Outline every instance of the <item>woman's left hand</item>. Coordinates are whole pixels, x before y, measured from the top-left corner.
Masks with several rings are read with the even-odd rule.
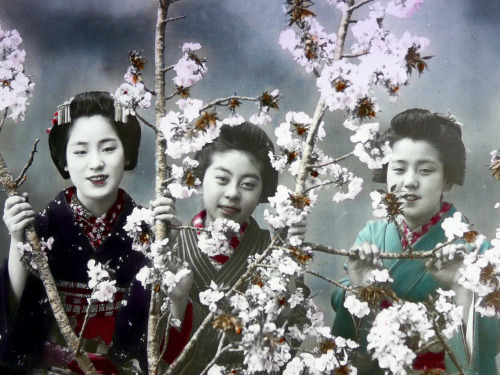
[[[172,226],[180,226],[182,223],[177,214],[175,207],[175,201],[169,191],[167,190],[164,196],[158,198],[150,203],[150,206],[154,214],[156,220],[161,220]],[[172,248],[176,244],[177,238],[179,231],[170,227],[168,235],[169,240],[169,244]]]

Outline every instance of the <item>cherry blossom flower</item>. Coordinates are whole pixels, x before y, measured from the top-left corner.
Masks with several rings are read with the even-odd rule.
[[[88,269],[87,273],[88,273],[90,279],[88,284],[91,289],[95,287],[102,279],[109,278],[109,273],[105,270],[102,268],[102,264],[98,262],[97,263],[94,259],[90,259],[92,260],[89,260],[87,265]]]
[[[190,197],[194,194],[198,194],[198,189],[201,185],[201,181],[195,176],[193,171],[198,165],[198,161],[192,159],[188,157],[182,160],[183,166],[178,166],[174,164],[171,165],[172,170],[171,173],[171,177],[174,180],[167,187],[171,193],[173,197],[178,199],[182,199]]]
[[[195,55],[194,51],[199,50],[202,46],[198,43],[184,43],[181,49],[184,53],[183,57],[175,64],[173,70],[178,74],[173,79],[175,85],[179,87],[188,88],[192,86],[202,79],[204,74],[207,72],[207,67],[204,60],[200,59]]]
[[[470,230],[469,225],[463,221],[463,215],[459,212],[455,212],[453,216],[445,219],[441,225],[449,242],[456,238],[461,238],[464,234]]]
[[[230,255],[232,251],[230,244],[231,237],[239,235],[240,225],[234,221],[223,218],[217,218],[207,227],[205,231],[200,232],[198,239],[198,246],[202,252],[204,252],[209,257],[221,254],[226,255]]]
[[[116,280],[112,280],[105,279],[100,282],[96,285],[92,294],[91,298],[100,302],[113,302],[113,297],[117,290],[115,286]]]
[[[386,13],[401,18],[407,18],[411,17],[414,13],[420,9],[423,0],[397,0],[393,1],[390,1],[387,6]]]
[[[442,330],[443,335],[447,338],[451,338],[456,330],[462,325],[463,311],[463,306],[458,306],[454,303],[453,299],[455,296],[455,292],[451,290],[445,291],[440,288],[437,291],[439,295],[438,299],[435,302],[435,307],[436,311],[440,313],[440,319],[442,319],[441,325],[446,326]]]
[[[134,85],[128,83],[124,83],[115,91],[115,97],[118,102],[122,104],[126,107],[130,114],[135,115],[137,108],[145,109],[149,109],[151,105],[151,100],[152,96],[150,92],[146,91],[143,83],[138,83]]]
[[[192,271],[190,269],[184,268],[180,268],[182,269],[177,270],[177,272],[173,272],[169,270],[163,273],[162,278],[162,287],[165,292],[166,293],[170,293],[184,277],[188,276]]]
[[[139,282],[140,281],[143,287],[146,288],[146,286],[153,283],[155,279],[151,268],[147,266],[145,266],[141,268],[141,270],[137,273],[136,278]]]
[[[394,280],[390,277],[389,272],[387,269],[376,269],[371,271],[371,275],[369,277],[368,281],[376,282],[380,283],[393,282]]]
[[[204,305],[209,306],[209,310],[214,313],[217,309],[216,302],[220,301],[224,296],[224,292],[222,292],[217,284],[212,280],[210,286],[210,288],[206,290],[199,293],[200,302]]]
[[[35,85],[25,74],[23,65],[26,55],[26,51],[17,49],[23,40],[17,30],[2,30],[0,24],[0,112],[10,108],[10,116],[16,122],[24,120],[26,110],[28,97],[32,95]]]
[[[362,318],[370,313],[370,309],[368,303],[366,302],[359,301],[354,295],[350,295],[348,296],[347,296],[344,302],[344,307],[353,315],[359,318]]]

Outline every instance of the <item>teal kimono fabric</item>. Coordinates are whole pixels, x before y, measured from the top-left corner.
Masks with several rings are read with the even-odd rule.
[[[467,375],[498,375],[495,358],[500,349],[500,321],[496,318],[481,318],[479,314],[475,312],[473,322],[473,350],[471,356],[466,349],[465,332],[464,327],[449,340],[449,344],[461,363],[463,369]],[[392,287],[395,293],[401,298],[412,302],[425,301],[431,296],[435,296],[438,288],[446,289],[426,269],[425,264],[426,260],[413,260],[405,259],[393,260],[383,259],[384,267],[389,270],[390,275],[394,280]],[[369,332],[374,316],[370,315],[362,319],[353,318],[343,305],[345,297],[345,290],[336,287],[331,297],[331,304],[336,313],[332,331],[334,335],[352,339],[360,342],[361,348],[356,364],[360,375],[383,373],[378,367],[377,363],[371,361],[369,356],[366,352],[366,337]],[[399,253],[403,251],[399,234],[396,226],[392,223],[381,221],[369,221],[356,238],[356,244],[367,242],[378,246],[381,251],[389,253]],[[447,240],[441,224],[445,218],[453,216],[456,210],[453,206],[450,211],[444,215],[438,223],[430,227],[427,233],[422,236],[413,246],[414,251],[425,251],[433,249],[438,243],[443,243]],[[455,367],[447,355],[446,360],[446,368],[449,373],[457,372]],[[340,282],[345,285],[350,285],[349,279],[346,275]],[[488,248],[489,244],[485,241],[479,251],[483,252]]]

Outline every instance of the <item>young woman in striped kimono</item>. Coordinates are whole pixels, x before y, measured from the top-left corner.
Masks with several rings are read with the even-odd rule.
[[[208,313],[208,308],[200,303],[199,293],[209,288],[212,280],[219,285],[231,286],[241,277],[248,267],[247,258],[252,255],[260,253],[268,247],[271,239],[269,230],[262,230],[251,215],[259,203],[267,202],[267,198],[274,195],[278,181],[278,173],[271,165],[268,155],[274,148],[272,142],[263,130],[257,126],[246,123],[235,127],[223,126],[219,137],[196,154],[195,159],[200,163],[194,173],[202,182],[204,209],[195,215],[190,224],[196,228],[204,228],[218,218],[227,218],[240,224],[240,236],[232,238],[230,244],[233,251],[228,255],[217,255],[210,258],[198,248],[198,234],[196,229],[181,231],[178,240],[180,257],[191,265],[194,276],[194,282],[190,295],[194,308],[192,333],[196,330]],[[183,364],[182,374],[199,374],[215,355],[219,340],[219,333],[210,327],[205,331],[197,345],[192,350],[187,363]],[[242,364],[243,359],[240,355],[230,354],[218,360],[218,364]],[[299,235],[305,233],[305,227],[291,228],[292,234]]]

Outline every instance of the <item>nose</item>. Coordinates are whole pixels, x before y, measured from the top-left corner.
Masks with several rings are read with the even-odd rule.
[[[414,171],[408,170],[404,177],[404,187],[410,189],[414,189],[418,188],[419,185],[418,176]]]
[[[104,162],[99,152],[91,152],[89,156],[89,168],[92,170],[99,170],[103,168],[104,164]]]
[[[231,201],[236,201],[238,200],[240,196],[240,192],[238,184],[235,181],[234,183],[230,183],[226,185],[226,189],[224,190],[224,194],[225,198]]]

